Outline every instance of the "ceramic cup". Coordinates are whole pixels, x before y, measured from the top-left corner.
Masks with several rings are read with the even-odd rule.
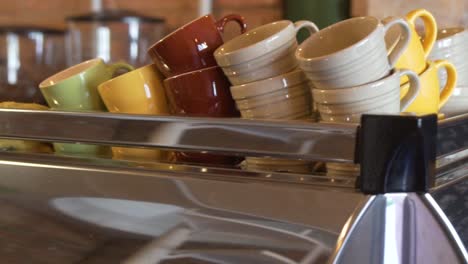
[[[103,83],[98,86],[98,91],[103,101],[109,112],[132,114],[165,115],[169,115],[169,110],[163,85],[163,77],[154,64],[151,64],[126,73]],[[160,160],[165,158],[166,152],[160,150],[132,148],[112,147],[113,157],[117,159],[132,160]]]
[[[172,114],[183,116],[208,117],[241,117],[236,108],[229,89],[230,84],[220,67],[215,66],[167,78],[164,82],[165,89]],[[177,152],[175,156],[178,161],[187,162],[221,164],[235,164],[240,160],[236,157],[218,155]]]
[[[446,114],[449,116],[451,116],[468,113],[468,87],[464,86],[457,86],[454,90],[452,94],[452,95],[447,102],[440,110],[441,113]]]
[[[173,113],[177,115],[181,115],[205,117],[239,117],[239,113],[236,108],[230,92],[230,83],[224,75],[220,67],[215,66],[167,78],[164,82],[167,97]]]
[[[299,69],[267,79],[231,87],[231,93],[236,102],[237,108],[241,111],[241,116],[245,118],[282,119],[292,116],[303,116],[310,115],[311,103],[310,93],[307,79],[300,69]]]
[[[445,105],[440,109],[440,112],[449,116],[464,114],[468,113],[468,87],[460,86],[456,87],[452,95]]]
[[[430,60],[440,60],[445,59],[452,63],[456,67],[458,75],[457,81],[457,85],[462,86],[468,86],[468,50],[466,47],[466,43],[468,43],[468,31],[463,28],[458,27],[454,28],[448,28],[439,30],[437,36],[437,40],[429,57]],[[445,71],[439,71],[439,77],[440,87],[443,88],[446,83],[447,75]]]
[[[212,15],[208,15],[198,18],[179,28],[162,39],[149,48],[148,53],[154,62],[165,77],[168,77],[212,66],[216,66],[216,62],[213,56],[213,52],[223,43],[222,34],[225,26],[228,22],[233,21],[239,24],[243,34],[247,28],[243,17],[239,15],[231,14],[216,21]]]
[[[297,67],[297,62],[294,56],[297,45],[296,34],[300,29],[305,28],[312,34],[318,31],[317,27],[314,23],[307,21],[298,21],[294,23],[287,20],[283,20],[261,26],[248,31],[247,33],[240,35],[222,45],[215,51],[214,55],[217,62],[233,85],[238,85],[265,79],[285,73],[289,72]]]
[[[417,97],[409,106],[406,110],[407,112],[411,112],[427,114],[432,113],[438,113],[439,111],[449,99],[453,92],[457,81],[457,73],[455,67],[449,62],[445,60],[438,60],[440,61],[428,62],[427,65],[426,70],[419,74],[419,77],[421,85],[421,91]],[[444,88],[440,91],[438,76],[438,71],[444,68],[447,72],[447,82]],[[405,96],[409,84],[402,85],[402,91],[401,96]]]
[[[431,52],[431,51],[436,40],[437,32],[437,24],[431,13],[424,9],[418,9],[410,12],[405,16],[405,19],[409,25],[411,30],[411,35],[408,47],[402,54],[395,64],[395,68],[402,69],[409,69],[419,74],[425,70],[426,66],[426,60]],[[395,27],[390,30],[386,37],[386,41],[390,51],[392,50],[402,36],[400,29]],[[421,37],[416,31],[415,21],[421,19],[424,24],[424,32],[422,33],[423,37]],[[405,83],[408,79],[404,76],[401,81],[401,83]],[[393,18],[387,18],[383,21],[391,20]]]
[[[409,43],[410,28],[407,22],[400,18],[396,18],[384,25],[376,18],[372,17],[356,17],[339,22],[328,27],[312,35],[300,45],[296,52],[296,57],[299,61],[300,67],[311,81],[315,87],[322,89],[332,89],[356,86],[372,82],[387,76]],[[387,50],[385,42],[385,36],[388,30],[394,26],[399,26],[402,30],[404,38],[399,41],[394,49],[387,56]]]
[[[99,58],[86,61],[66,69],[48,78],[39,84],[40,91],[46,100],[49,106],[53,110],[80,111],[107,111],[98,93],[97,89],[98,85],[110,79],[119,71],[123,69],[128,71],[133,70],[133,67],[125,63],[119,63],[108,65],[104,63],[102,59]],[[109,148],[105,147],[83,144],[54,143],[55,152],[88,155],[88,154],[105,155],[109,154]]]
[[[370,100],[389,93],[393,91],[400,91],[400,85],[396,83],[396,79],[404,77],[412,79],[414,84],[413,87],[412,94],[403,98],[401,103],[403,106],[407,106],[414,101],[421,88],[420,88],[418,75],[414,72],[409,70],[393,70],[390,75],[380,80],[364,85],[346,88],[336,89],[322,89],[312,88],[311,92],[315,102],[321,104],[337,105],[344,104],[354,103],[366,100]]]
[[[318,110],[323,121],[332,122],[350,122],[355,123],[359,122],[362,114],[367,113],[376,113],[393,114],[405,111],[416,99],[422,88],[417,74],[407,69],[402,71],[394,71],[388,76],[376,82],[350,88],[342,89],[336,89],[335,94],[324,95],[319,90],[313,89],[313,94],[318,94],[317,98],[314,98]],[[399,82],[402,75],[406,75],[409,79],[408,90],[403,97],[399,97],[401,92]],[[366,93],[372,90],[379,90],[371,97]],[[344,90],[344,94],[338,94],[339,90]]]

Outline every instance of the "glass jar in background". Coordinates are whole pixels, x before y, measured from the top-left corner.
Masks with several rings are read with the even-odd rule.
[[[61,70],[65,67],[65,58],[64,31],[55,29],[23,26],[4,26],[0,28],[0,101],[13,101],[18,102],[46,104],[44,99],[38,88],[38,84],[47,77]]]
[[[105,10],[101,12],[69,17],[67,19],[67,64],[70,66],[86,60],[98,57],[102,58],[106,62],[113,62],[124,61],[137,67],[151,63],[151,60],[147,54],[147,49],[154,43],[161,39],[165,34],[165,24],[163,19],[144,16],[138,14],[130,11],[120,10]]]

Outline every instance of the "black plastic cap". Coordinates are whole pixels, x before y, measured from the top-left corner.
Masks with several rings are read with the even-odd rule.
[[[359,159],[361,166],[361,177],[358,182],[362,192],[368,194],[378,194],[400,192],[426,192],[434,185],[435,175],[436,142],[437,130],[437,115],[418,116],[404,115],[397,116],[383,115],[363,115],[361,122],[361,127],[359,135]]]

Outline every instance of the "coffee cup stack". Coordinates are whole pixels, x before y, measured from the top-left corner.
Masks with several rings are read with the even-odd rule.
[[[171,114],[181,116],[204,117],[236,117],[240,116],[230,92],[231,85],[221,69],[217,66],[213,52],[224,43],[222,35],[225,25],[231,21],[238,23],[243,34],[247,27],[242,16],[234,14],[230,14],[217,21],[210,15],[200,17],[179,28],[162,39],[149,48],[148,53],[159,70],[164,76],[164,86]],[[241,160],[237,157],[211,154],[207,153],[181,152],[176,152],[174,156],[176,161],[184,163],[203,163],[225,165],[235,165]]]
[[[411,30],[408,24],[404,19],[396,18],[389,20],[384,24],[374,17],[356,17],[336,23],[312,35],[297,48],[296,55],[300,66],[310,81],[312,97],[319,113],[321,122],[346,123],[359,123],[361,115],[366,113],[387,114],[395,114],[405,110],[417,96],[420,88],[417,73],[409,70],[398,70],[394,69],[395,64],[409,44]],[[352,164],[326,163],[328,176],[334,177],[359,175],[359,169],[357,165]],[[385,41],[385,37],[389,29],[395,27],[399,27],[404,35],[396,44],[393,50],[388,53]],[[409,90],[400,100],[400,80],[403,76],[409,79]]]
[[[254,119],[279,119],[283,120],[310,119],[311,115],[311,99],[308,80],[304,74],[298,67],[298,62],[294,55],[298,45],[296,37],[297,32],[304,27],[311,35],[318,31],[317,25],[309,21],[299,21],[295,23],[287,20],[283,20],[264,25],[253,29],[227,42],[216,50],[214,55],[217,62],[231,83],[231,93],[243,118]],[[246,168],[252,170],[298,172],[308,172],[310,168],[310,162],[272,158],[261,158],[247,157],[245,162]]]
[[[444,57],[430,56],[432,52],[438,34],[436,21],[431,13],[424,9],[417,9],[406,14],[404,18],[410,27],[412,33],[408,47],[396,62],[395,68],[400,69],[409,69],[417,73],[419,77],[421,85],[421,91],[414,101],[407,107],[406,111],[421,114],[438,114],[443,106],[447,103],[454,90],[457,79],[457,72],[455,66],[447,60],[440,60]],[[387,46],[391,51],[400,39],[404,38],[399,28],[393,28],[386,37]],[[408,90],[408,79],[404,76],[401,80],[402,96],[406,94]],[[424,23],[424,31],[417,33],[415,23],[419,19]],[[395,19],[391,17],[383,20],[390,20]]]
[[[465,44],[468,43],[468,32],[465,28],[459,27],[455,27],[453,28],[447,28],[439,30],[437,34],[437,40],[432,51],[428,57],[432,60],[446,60],[452,63],[456,68],[458,76],[456,86],[452,95],[445,105],[441,110],[441,112],[449,116],[454,115],[468,113],[468,49]],[[448,73],[445,71],[439,71],[438,73],[441,89],[447,85]]]

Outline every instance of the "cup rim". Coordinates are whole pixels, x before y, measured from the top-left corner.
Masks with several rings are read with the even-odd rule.
[[[235,100],[240,100],[254,97],[277,91],[285,88],[297,85],[304,82],[308,81],[307,77],[301,69],[297,68],[296,69],[286,73],[265,79],[247,83],[238,85],[234,85],[230,88],[232,96]],[[267,88],[261,88],[262,92],[258,92],[259,88],[256,88],[260,85]],[[284,81],[285,79],[290,81]],[[297,81],[294,80],[297,78]],[[255,92],[248,92],[253,91]]]
[[[437,30],[437,38],[433,48],[434,52],[449,50],[455,48],[461,48],[465,45],[464,40],[468,38],[468,30],[462,27],[448,27],[450,28],[445,28]],[[445,31],[452,31],[445,35],[444,36]]]
[[[451,38],[466,32],[466,29],[463,27],[450,27],[446,28],[442,28],[438,30],[437,35],[437,41],[447,40],[445,39],[450,38]],[[451,31],[449,34],[442,37],[442,35],[440,34],[449,33],[446,31]]]
[[[256,27],[224,43],[215,50],[214,55],[219,66],[226,67],[243,63],[253,59],[251,58],[245,58],[245,54],[250,52],[256,55],[253,57],[258,57],[278,48],[287,43],[289,41],[283,41],[284,37],[278,37],[277,34],[284,34],[288,28],[293,26],[293,22],[289,20],[280,20]],[[252,34],[256,34],[256,33],[277,24],[284,24],[284,27],[276,31],[271,35],[264,39],[251,43],[249,42],[247,46],[228,51],[224,50],[234,43],[237,43],[244,39],[248,38]],[[268,42],[268,46],[263,46],[259,47],[259,44]]]
[[[304,62],[312,62],[323,61],[324,59],[328,59],[336,57],[358,46],[362,45],[367,42],[368,38],[376,33],[376,29],[381,26],[381,22],[376,18],[372,16],[362,16],[358,17],[355,17],[340,21],[325,28],[316,33],[319,34],[313,34],[305,40],[300,44],[296,51],[296,57],[299,61]],[[353,20],[365,20],[363,19],[369,20],[373,20],[376,24],[375,28],[368,34],[363,38],[351,45],[343,49],[338,50],[331,53],[315,57],[304,57],[301,53],[306,46],[310,45],[309,43],[314,41],[315,38],[320,38],[320,35],[327,33],[333,29],[342,25],[348,23]]]
[[[152,63],[145,65],[136,69],[130,71],[105,81],[98,85],[98,90],[99,88],[99,87],[107,85],[111,83],[119,81],[119,80],[127,78],[130,75],[137,74],[135,73],[139,72],[144,69],[149,68],[153,68],[157,69],[156,64]]]
[[[96,66],[101,63],[104,63],[103,59],[99,58],[95,58],[93,59],[87,60],[80,63],[74,65],[56,73],[51,76],[48,77],[39,84],[39,88],[42,89],[56,85],[62,83],[71,79],[78,75],[83,73],[91,68]],[[75,72],[75,73],[71,75],[67,75],[69,76],[65,78],[59,78],[58,77],[65,74],[68,72]],[[56,79],[58,78],[60,80],[58,81],[54,81],[51,79]],[[79,71],[77,70],[80,69]]]
[[[204,72],[209,71],[216,69],[220,69],[221,71],[221,67],[217,66],[210,66],[212,67],[208,67],[187,72],[169,77],[164,80],[164,83],[167,83],[174,80],[174,79],[186,77],[186,76],[195,74]]]
[[[161,43],[166,41],[168,39],[173,37],[173,36],[181,31],[186,28],[186,27],[199,20],[210,18],[213,20],[211,21],[215,21],[215,20],[212,14],[206,14],[208,15],[201,16],[194,19],[179,27],[159,40],[148,48],[147,51],[147,53],[154,49],[155,47],[160,45]]]

